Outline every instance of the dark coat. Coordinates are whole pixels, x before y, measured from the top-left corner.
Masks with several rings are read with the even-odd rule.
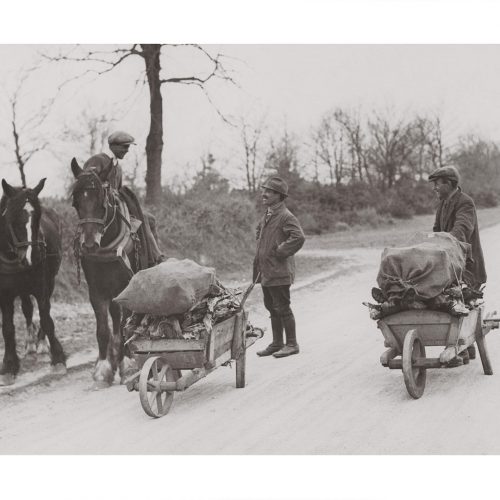
[[[286,207],[283,201],[276,207],[267,223],[265,214],[257,226],[257,247],[254,262],[254,270],[253,279],[255,280],[260,271],[261,275],[258,281],[264,286],[292,285],[295,275],[295,264],[293,256],[304,244],[305,236],[297,219]]]
[[[482,249],[480,241],[476,209],[473,201],[471,197],[464,193],[458,188],[457,192],[453,194],[446,204],[445,200],[440,201],[436,215],[435,223],[433,229],[436,232],[442,231],[452,233],[458,240],[471,244],[471,260],[468,260],[466,267],[466,274],[472,274],[472,284],[478,286],[486,281],[487,277]]]
[[[122,179],[123,175],[121,167],[118,163],[115,166],[111,157],[104,153],[100,153],[93,156],[86,161],[83,167],[84,171],[93,168],[103,182],[107,181],[111,187],[117,190],[121,189],[122,185]]]

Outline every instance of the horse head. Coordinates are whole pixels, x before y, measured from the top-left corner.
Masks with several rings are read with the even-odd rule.
[[[80,238],[79,242],[80,248],[84,253],[91,253],[97,250],[101,245],[101,240],[116,216],[116,205],[114,202],[109,184],[102,181],[95,169],[91,168],[87,169],[82,169],[74,157],[71,163],[71,169],[73,174],[76,179],[71,192],[73,203],[73,207],[76,209],[79,219],[78,223]]]
[[[24,264],[31,266],[34,261],[34,257],[33,252],[41,252],[40,245],[45,244],[40,238],[41,205],[38,196],[44,186],[46,178],[43,178],[34,189],[22,187],[14,187],[10,185],[2,178],[3,195],[0,201],[0,216],[2,236],[2,244],[3,250],[10,254],[14,254],[17,259]]]

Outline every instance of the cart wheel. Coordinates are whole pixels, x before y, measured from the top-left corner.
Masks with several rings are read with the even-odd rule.
[[[425,388],[426,378],[426,368],[416,368],[413,366],[415,359],[425,357],[425,347],[419,337],[416,330],[411,330],[406,333],[403,347],[402,360],[402,366],[405,384],[409,394],[416,399],[420,398],[423,394]]]
[[[142,368],[139,379],[139,393],[141,404],[144,410],[149,416],[157,418],[167,414],[173,402],[174,392],[162,391],[156,387],[162,382],[175,382],[176,378],[174,371],[171,368],[162,358],[157,356],[148,358],[145,362]]]

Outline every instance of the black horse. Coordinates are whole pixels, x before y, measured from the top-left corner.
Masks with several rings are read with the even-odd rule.
[[[89,290],[89,297],[96,316],[96,333],[99,351],[99,355],[93,374],[95,388],[107,387],[112,384],[117,368],[123,381],[134,365],[130,358],[124,355],[122,327],[130,312],[122,309],[113,300],[128,284],[132,275],[141,268],[141,256],[144,252],[139,243],[125,203],[120,198],[117,191],[111,188],[107,182],[103,182],[94,170],[83,170],[73,157],[71,168],[76,180],[72,189],[73,204],[78,214],[79,219],[77,233],[75,237],[75,253],[82,266]],[[108,311],[112,320],[112,329],[109,328]]]
[[[62,261],[62,242],[61,225],[56,213],[51,210],[42,209],[38,196],[45,183],[43,178],[34,189],[13,187],[2,179],[2,185],[4,194],[0,201],[0,308],[2,312],[2,329],[5,345],[5,350],[2,367],[0,371],[0,385],[9,385],[13,383],[20,366],[16,348],[14,320],[14,302],[16,297],[20,297],[28,328],[27,352],[34,351],[36,343],[40,344],[47,335],[50,345],[51,362],[54,371],[61,374],[66,372],[66,358],[61,345],[55,335],[54,324],[50,314],[50,299],[54,289],[56,275]],[[35,297],[39,310],[41,328],[36,339],[32,318],[33,314],[33,306],[31,296]]]

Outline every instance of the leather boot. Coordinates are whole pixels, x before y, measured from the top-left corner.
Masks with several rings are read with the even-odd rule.
[[[275,317],[271,316],[271,321],[273,338],[273,342],[263,350],[257,352],[257,355],[262,357],[265,356],[269,356],[281,350],[283,346],[283,324],[281,318],[278,316]]]
[[[282,317],[282,322],[284,326],[286,337],[286,345],[281,349],[272,355],[277,358],[286,357],[295,354],[299,354],[299,346],[296,339],[296,327],[295,320],[293,314],[291,314],[285,317]]]

